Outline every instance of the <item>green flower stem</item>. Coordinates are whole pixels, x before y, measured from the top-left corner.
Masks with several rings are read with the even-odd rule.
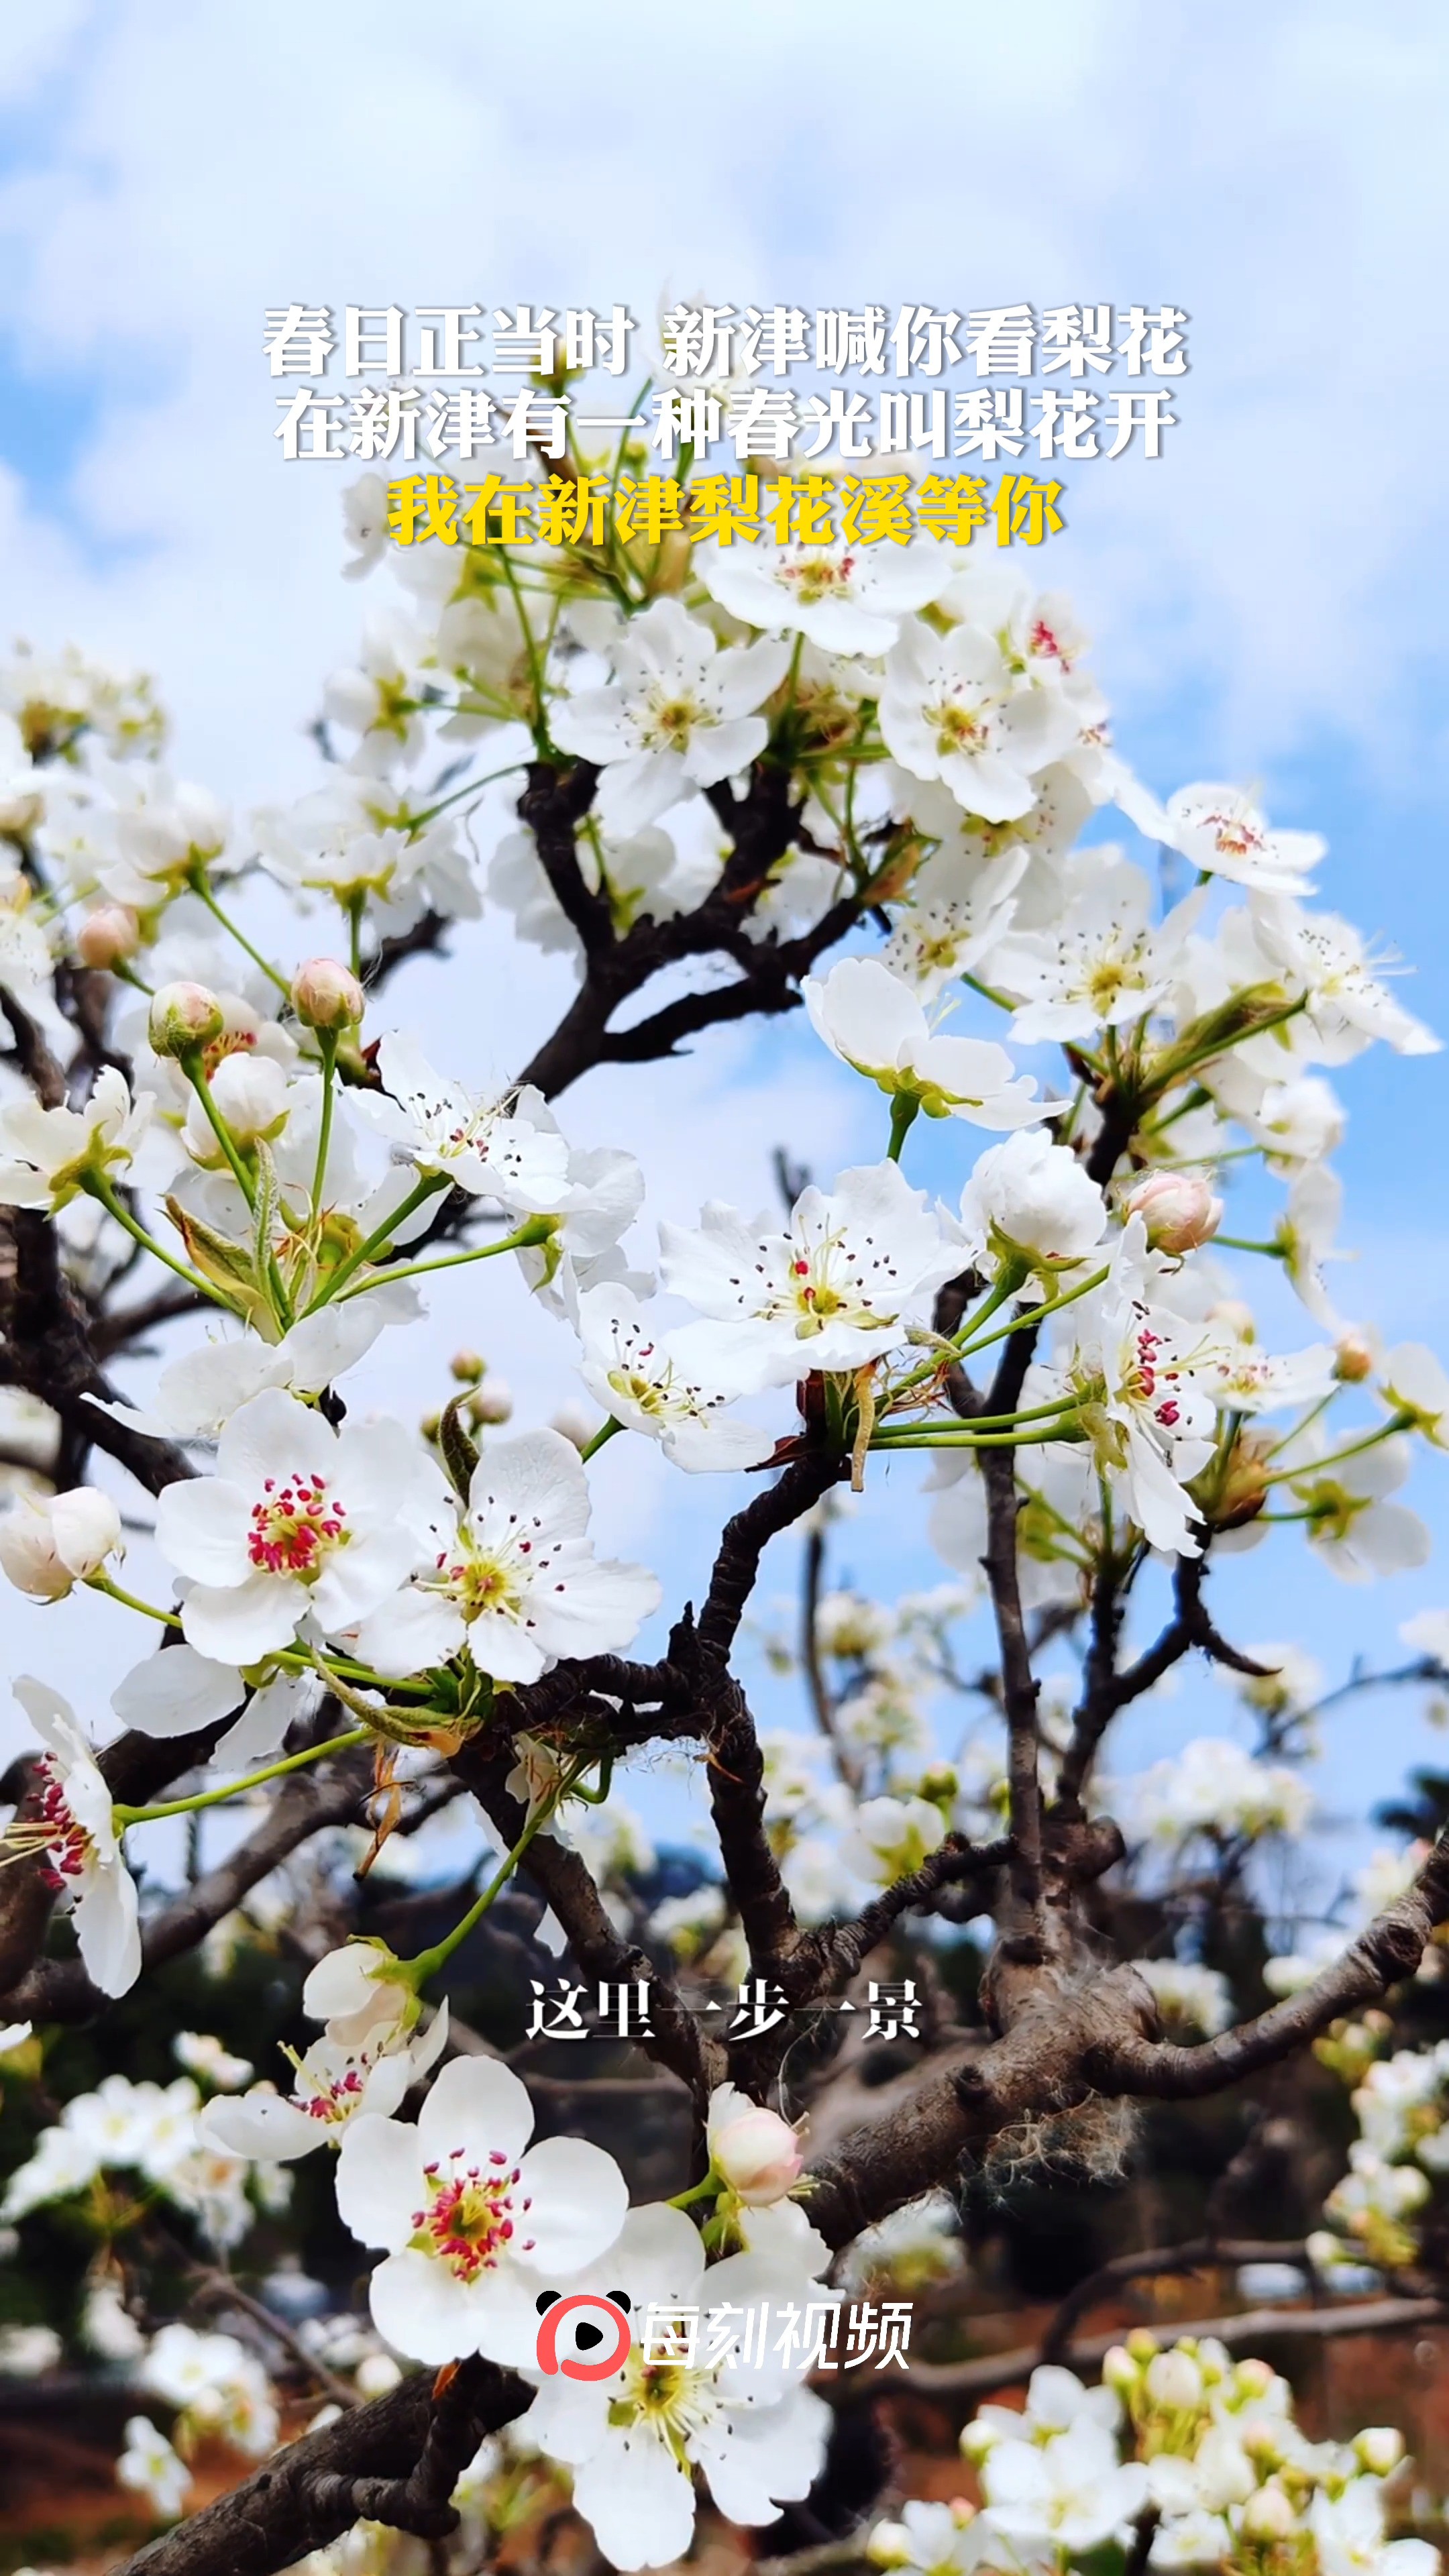
[[[1400,1410],[1373,1431],[1324,1458],[1307,1460],[1297,1465],[1278,1468],[1261,1479],[1266,1487],[1282,1482],[1315,1480],[1353,1457],[1366,1453],[1398,1433],[1412,1426],[1415,1418],[1412,1412]]]
[[[332,1300],[354,1273],[395,1238],[397,1227],[423,1204],[451,1186],[445,1174],[428,1173],[422,1175],[414,1187],[382,1225],[338,1265],[306,1311],[310,1314]]]
[[[1084,1436],[1069,1427],[1065,1418],[1055,1425],[1035,1431],[976,1434],[963,1424],[959,1432],[908,1433],[903,1431],[873,1435],[868,1445],[873,1450],[939,1449],[944,1447],[1005,1448],[1042,1444]]]
[[[598,1429],[581,1451],[581,1460],[586,1463],[611,1439],[625,1428],[612,1414]]]
[[[232,1800],[277,1777],[284,1776],[314,1762],[373,1739],[375,1729],[359,1726],[260,1770],[232,1784],[184,1798],[146,1807],[133,1807],[117,1803],[113,1809],[114,1819],[121,1829],[196,1812]]]
[[[1014,1012],[1019,1006],[1011,997],[963,970],[958,979],[980,996],[1003,1010]]]
[[[548,1241],[554,1230],[554,1220],[540,1217],[530,1219],[512,1234],[488,1244],[435,1260],[390,1266],[380,1275],[388,1283],[428,1274]],[[342,1302],[365,1292],[374,1283],[367,1279],[344,1291]]]
[[[318,1037],[322,1068],[322,1099],[317,1150],[311,1194],[311,1210],[314,1221],[322,1205],[333,1119],[338,1032],[334,1030],[318,1030]]]
[[[159,1261],[195,1291],[232,1312],[234,1308],[203,1275],[172,1255],[131,1215],[105,1176],[96,1171],[86,1176],[83,1186],[146,1252]]]
[[[1047,1316],[1062,1310],[1102,1285],[1110,1276],[1110,1264],[1094,1272],[1084,1281],[1070,1290],[1036,1305],[985,1336],[980,1342],[971,1341],[963,1347],[962,1356],[967,1359],[1008,1334],[1036,1324]]]
[[[1009,1298],[1014,1296],[1028,1274],[1014,1265],[1003,1262],[996,1281],[989,1293],[975,1311],[958,1329],[949,1346],[954,1356],[959,1357],[963,1343]],[[921,1364],[900,1381],[892,1391],[892,1401],[930,1379],[939,1369],[944,1352],[944,1346],[937,1356]]]
[[[470,794],[481,793],[488,785],[515,774],[527,765],[522,762],[515,762],[480,778],[467,780],[460,786],[421,811],[407,816],[406,821],[410,837],[415,837],[418,832],[447,808]]]
[[[678,2209],[685,2209],[707,2197],[717,2197],[722,2186],[721,2180],[711,2165],[711,2170],[701,2182],[671,2198],[665,2205]]]
[[[157,1622],[179,1630],[182,1622],[178,1613],[159,1608],[132,1594],[102,1572],[84,1578],[87,1588],[105,1595],[120,1604]]]
[[[881,1433],[907,1432],[927,1438],[958,1431],[964,1427],[979,1431],[1009,1430],[1021,1425],[1059,1417],[1077,1410],[1076,1398],[1064,1398],[1016,1413],[974,1416],[966,1423],[955,1417],[906,1422],[886,1416],[878,1427]]]
[[[217,902],[209,887],[204,867],[198,866],[187,879],[191,889],[207,907],[218,922],[286,999],[290,1002],[290,987],[286,979],[252,944],[236,924]]]
[[[1253,1253],[1282,1260],[1285,1256],[1286,1248],[1282,1243],[1216,1235],[1213,1239],[1224,1248],[1236,1249],[1248,1253]]]
[[[360,979],[362,971],[362,955],[361,951],[362,931],[366,900],[365,894],[355,893],[347,898],[345,907],[349,928],[349,961],[352,973]]]
[[[920,1111],[921,1103],[919,1096],[908,1091],[899,1091],[893,1096],[891,1110],[890,1137],[887,1149],[887,1159],[899,1165],[905,1138]]]
[[[197,1094],[209,1123],[249,1208],[254,1212],[256,1189],[254,1176],[249,1172],[224,1118],[215,1103],[206,1073],[203,1054],[201,1048],[188,1048],[179,1058],[181,1069]]]
[[[415,1993],[447,1963],[510,1880],[535,1837],[549,1823],[564,1796],[574,1787],[574,1778],[562,1778],[552,1794],[540,1804],[527,1821],[524,1829],[472,1907],[447,1936],[406,1963],[406,1981]]]

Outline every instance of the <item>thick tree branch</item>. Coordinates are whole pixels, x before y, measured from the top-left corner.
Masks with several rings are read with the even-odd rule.
[[[417,2372],[384,2398],[344,2414],[338,2420],[286,2447],[245,2483],[152,2543],[129,2562],[121,2576],[269,2576],[340,2537],[362,2518],[377,2520],[426,2538],[445,2537],[457,2524],[447,2497],[485,2435],[516,2419],[531,2402],[532,2390],[516,2376],[475,2358],[463,2363],[435,2401],[433,2373]]]
[[[1449,1916],[1449,1836],[1442,1834],[1410,1892],[1382,1912],[1312,1984],[1250,2021],[1196,2047],[1187,2047],[1116,2035],[1093,2052],[1090,2072],[1101,2088],[1163,2100],[1194,2099],[1227,2088],[1314,2039],[1335,2020],[1382,1996],[1388,1988],[1417,1970],[1432,1931]]]

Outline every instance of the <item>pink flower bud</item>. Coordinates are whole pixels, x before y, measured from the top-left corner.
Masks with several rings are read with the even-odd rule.
[[[330,1033],[358,1025],[365,1015],[365,997],[357,977],[340,961],[324,957],[311,959],[298,968],[291,990],[292,1005],[303,1025]]]
[[[35,1600],[52,1601],[67,1597],[76,1582],[95,1574],[121,1543],[121,1520],[114,1501],[98,1489],[84,1486],[54,1496],[22,1499],[0,1521],[0,1566],[14,1586]]]
[[[204,1048],[224,1032],[224,1015],[220,1001],[210,989],[196,983],[177,981],[160,987],[152,998],[148,1031],[152,1049],[160,1056],[179,1057]]]
[[[708,2125],[708,2141],[714,2171],[745,2205],[766,2206],[786,2197],[804,2169],[797,2133],[777,2113],[756,2105],[731,2085],[714,2093]]]
[[[141,945],[137,915],[129,907],[119,904],[105,904],[89,914],[77,932],[76,949],[82,963],[88,968],[108,970],[133,956]]]
[[[1131,1193],[1126,1202],[1127,1214],[1143,1217],[1150,1246],[1170,1254],[1182,1254],[1209,1241],[1221,1222],[1224,1204],[1212,1191],[1210,1180],[1202,1173],[1160,1171],[1148,1175]]]
[[[1343,1383],[1360,1383],[1372,1374],[1376,1363],[1376,1352],[1370,1335],[1359,1329],[1349,1327],[1338,1337],[1335,1354],[1334,1377]]]

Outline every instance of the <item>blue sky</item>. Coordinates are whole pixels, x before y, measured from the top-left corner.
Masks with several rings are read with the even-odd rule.
[[[1435,0],[1365,12],[1352,0],[1194,7],[1123,0],[924,0],[889,23],[859,0],[680,11],[643,0],[621,25],[557,0],[545,53],[533,22],[447,0],[406,24],[378,0],[255,1],[240,14],[216,0],[58,0],[0,25],[0,539],[6,624],[46,645],[68,638],[155,670],[176,719],[176,764],[243,804],[310,783],[303,723],[355,630],[359,595],[338,580],[337,481],[279,461],[260,343],[263,307],[285,301],[625,301],[647,316],[661,287],[745,303],[1175,301],[1191,313],[1192,366],[1166,456],[1069,468],[1068,530],[1042,569],[1078,601],[1127,756],[1159,791],[1202,776],[1254,780],[1276,817],[1328,835],[1321,895],[1416,962],[1412,1007],[1449,1029],[1449,900],[1445,893],[1444,498],[1436,435],[1447,393],[1438,260],[1449,194],[1442,145],[1449,45]],[[847,1082],[801,1028],[726,1034],[634,1095],[614,1076],[587,1086],[565,1113],[582,1139],[635,1144],[657,1180],[657,1212],[690,1216],[697,1176],[753,1205],[777,1138],[822,1169],[874,1148]],[[1449,1340],[1444,1153],[1449,1057],[1407,1064],[1378,1051],[1346,1074],[1348,1241],[1362,1252],[1343,1305],[1378,1317],[1389,1336]],[[1277,1547],[1235,1572],[1233,1626],[1246,1637],[1308,1632],[1324,1662],[1390,1651],[1402,1617],[1449,1594],[1439,1569],[1352,1594]],[[427,967],[397,1008],[445,1031],[460,1072],[506,1071],[560,995],[559,977],[489,926],[470,943],[468,1002]],[[718,1495],[653,1476],[618,1444],[600,1464],[600,1496],[675,1586],[697,1580]],[[1342,1719],[1327,1801],[1363,1805],[1435,1745],[1407,1703]],[[486,1320],[527,1405],[546,1412],[562,1351],[543,1326]],[[53,1623],[14,1612],[20,1654],[61,1682],[113,1643],[87,1615],[63,1648]],[[929,1581],[917,1514],[890,1498],[853,1552]],[[1162,1738],[1228,1714],[1206,1684],[1143,1722]],[[971,1139],[933,1138],[917,1175],[958,1187]],[[1415,1499],[1443,1531],[1445,1487],[1421,1471]],[[478,1307],[460,1289],[438,1303],[475,1340]],[[375,1392],[416,1406],[386,1371]]]

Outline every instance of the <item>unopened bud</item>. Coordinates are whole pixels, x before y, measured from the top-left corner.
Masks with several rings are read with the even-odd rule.
[[[1158,2354],[1160,2348],[1157,2337],[1148,2328],[1140,2327],[1133,2330],[1127,2338],[1126,2350],[1135,2363],[1146,2365]]]
[[[95,1487],[82,1486],[54,1496],[22,1499],[0,1521],[0,1566],[16,1588],[35,1600],[48,1602],[67,1597],[76,1582],[89,1579],[122,1544],[122,1524],[113,1499]]]
[[[1405,2449],[1404,2437],[1396,2427],[1367,2427],[1356,2436],[1353,2447],[1364,2467],[1370,2474],[1381,2477],[1389,2476],[1403,2458]]]
[[[873,2527],[866,2541],[864,2555],[869,2563],[876,2568],[891,2570],[908,2567],[914,2555],[914,2546],[909,2529],[901,2523],[884,2520]]]
[[[379,2353],[367,2354],[357,2366],[354,2376],[359,2395],[369,2400],[387,2395],[400,2384],[403,2374],[400,2366],[391,2354]]]
[[[490,1375],[477,1389],[468,1406],[469,1421],[475,1425],[501,1425],[510,1419],[514,1409],[513,1391],[503,1379]]]
[[[1176,1256],[1204,1244],[1216,1232],[1223,1214],[1223,1201],[1215,1195],[1206,1174],[1191,1171],[1159,1171],[1149,1175],[1134,1188],[1126,1202],[1127,1214],[1143,1217],[1150,1246]]]
[[[767,2207],[785,2198],[804,2170],[798,2135],[780,2115],[765,2107],[748,2104],[739,2114],[712,2131],[709,2142],[714,2170],[744,2204]]]
[[[1139,2366],[1127,2349],[1120,2344],[1109,2347],[1101,2366],[1101,2375],[1104,2384],[1120,2395],[1126,2395],[1135,2390],[1139,2376]]]
[[[1196,2360],[1184,2350],[1174,2349],[1157,2355],[1148,2366],[1145,2379],[1146,2394],[1154,2405],[1170,2412],[1188,2411],[1200,2404],[1203,2392],[1202,2373]]]
[[[1236,2388],[1244,2397],[1258,2399],[1265,2397],[1272,2386],[1277,2375],[1267,2362],[1249,2357],[1238,2364],[1234,2374]]]
[[[1272,1441],[1240,1432],[1220,1484],[1212,1513],[1213,1525],[1218,1528],[1233,1528],[1252,1520],[1262,1510],[1269,1491],[1266,1479],[1271,1467]]]
[[[76,949],[82,964],[91,969],[108,970],[132,957],[141,945],[138,917],[129,907],[119,904],[106,904],[91,912],[82,923],[76,937]]]
[[[148,1033],[152,1048],[158,1056],[181,1057],[206,1047],[222,1034],[225,1024],[223,1008],[216,994],[200,984],[178,981],[161,986],[152,998]]]
[[[334,959],[320,957],[307,961],[298,969],[291,986],[291,999],[298,1018],[309,1028],[336,1033],[361,1023],[365,1013],[365,998],[360,982],[347,966]]]
[[[1245,2538],[1258,2543],[1274,2543],[1289,2539],[1298,2528],[1298,2515],[1290,2496],[1276,2479],[1270,2479],[1250,2497],[1242,2509],[1241,2530]]]
[[[486,1373],[486,1363],[482,1356],[472,1351],[463,1350],[454,1354],[449,1364],[450,1375],[460,1384],[476,1386]]]
[[[1376,1356],[1370,1337],[1362,1329],[1350,1328],[1339,1336],[1335,1352],[1334,1375],[1341,1383],[1356,1384],[1371,1376],[1376,1363]]]

